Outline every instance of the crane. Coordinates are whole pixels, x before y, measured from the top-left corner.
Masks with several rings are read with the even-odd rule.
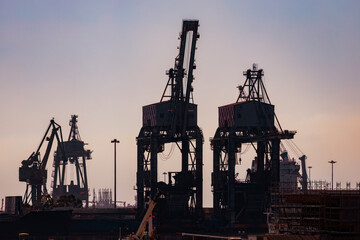
[[[89,195],[86,166],[86,160],[91,159],[91,151],[84,148],[86,144],[81,139],[77,124],[78,120],[77,121],[78,115],[72,115],[69,124],[71,127],[69,135],[67,141],[62,142],[62,144],[58,146],[54,156],[53,180],[52,184],[53,192],[53,197],[56,201],[60,196],[65,195],[73,195],[77,198],[86,202],[86,207],[88,207],[89,199]],[[65,180],[65,176],[68,171],[69,173],[69,168],[74,169],[76,174],[76,178],[71,177],[67,180],[70,180],[70,184],[66,184]],[[63,148],[66,156],[61,153]],[[66,159],[64,162],[64,158]]]
[[[253,64],[252,68],[242,72],[246,79],[244,84],[238,87],[240,92],[236,102],[219,107],[219,118],[218,127],[213,138],[210,139],[213,152],[213,164],[212,183],[214,196],[213,200],[214,212],[215,216],[223,217],[228,221],[229,225],[246,223],[250,217],[253,221],[266,222],[263,213],[266,207],[270,203],[268,199],[269,193],[271,189],[277,189],[280,182],[280,141],[283,139],[292,139],[297,131],[283,130],[275,113],[275,107],[271,102],[266,90],[263,80],[264,73],[263,69],[258,69],[257,64]],[[236,181],[237,171],[235,167],[237,160],[237,154],[241,154],[242,147],[251,144],[256,152],[256,166],[255,170],[247,170],[247,182],[242,182]]]
[[[161,194],[161,193],[162,192],[158,191],[154,198],[149,201],[149,205],[147,210],[140,224],[136,233],[129,236],[127,239],[134,240],[139,240],[143,239],[145,232],[146,226],[148,223],[148,230],[149,228],[148,235],[152,240],[154,237],[154,233],[152,228],[152,224],[150,223],[151,219],[152,213],[154,209]]]
[[[47,173],[46,166],[55,137],[57,141],[60,149],[64,154],[62,131],[61,130],[61,126],[52,119],[36,151],[31,154],[28,159],[21,162],[22,165],[19,169],[19,181],[27,183],[23,201],[25,205],[26,204],[30,204],[30,200],[33,206],[39,204],[40,204],[41,198],[43,194],[47,194],[46,184],[47,178]],[[40,152],[41,148],[44,144],[45,141],[48,141],[44,156],[41,159]],[[62,155],[65,156],[65,154]]]
[[[169,207],[168,212],[171,219],[187,217],[194,219],[195,214],[200,217],[202,213],[202,189],[203,135],[201,130],[197,123],[197,106],[193,100],[193,88],[192,84],[194,79],[193,72],[196,68],[195,61],[196,43],[200,36],[198,32],[199,20],[184,20],[179,38],[180,41],[179,52],[175,59],[174,67],[167,70],[168,80],[166,86],[161,97],[160,102],[143,106],[143,125],[137,138],[138,153],[137,184],[137,196],[138,218],[145,210],[145,200],[149,197],[154,198],[156,193],[159,182],[158,175],[158,153],[163,154],[166,144],[170,143],[177,146],[181,153],[181,171],[177,172],[168,172],[169,179],[167,191],[163,192],[164,200],[169,202]]]

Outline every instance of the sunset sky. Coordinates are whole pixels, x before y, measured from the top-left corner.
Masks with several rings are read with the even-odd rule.
[[[218,124],[218,106],[235,102],[238,95],[237,87],[245,81],[242,72],[256,63],[265,71],[264,82],[283,129],[297,130],[294,141],[308,157],[307,164],[312,166],[311,175],[312,179],[331,181],[331,167],[328,161],[335,160],[334,179],[345,187],[345,182],[351,182],[353,188],[359,181],[360,158],[358,153],[360,138],[360,1],[284,1],[93,1],[89,0],[77,1],[32,1],[0,0],[0,198],[10,195],[24,195],[25,183],[18,181],[18,170],[22,161],[35,151],[52,117],[63,127],[64,138],[68,137],[70,116],[77,113],[79,129],[82,138],[93,152],[93,159],[88,162],[88,179],[90,189],[113,188],[113,146],[110,139],[119,138],[117,199],[133,204],[136,192],[132,189],[136,183],[136,138],[142,125],[142,106],[159,101],[167,80],[165,71],[173,67],[179,43],[178,38],[183,19],[198,19],[200,38],[197,43],[196,60],[197,68],[194,72],[194,99],[198,107],[198,123],[204,134],[204,206],[213,206],[210,182],[212,167],[212,155],[209,138],[213,136]],[[159,179],[163,179],[162,172],[180,170],[180,158],[174,157],[166,161],[159,160]],[[243,179],[254,154],[249,153],[240,166],[240,174]],[[51,181],[52,155],[48,167],[48,185]],[[73,176],[74,172],[69,171],[68,175]],[[170,144],[164,151],[169,152]]]

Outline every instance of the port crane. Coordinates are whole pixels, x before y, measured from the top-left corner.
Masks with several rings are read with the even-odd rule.
[[[252,68],[242,72],[246,79],[244,84],[238,87],[240,91],[239,95],[235,103],[219,107],[219,125],[214,136],[211,140],[211,145],[213,152],[213,164],[212,183],[214,196],[213,203],[215,216],[226,219],[230,225],[249,222],[249,220],[259,222],[266,222],[263,213],[269,203],[268,199],[268,195],[270,188],[278,188],[280,181],[280,140],[285,139],[292,139],[297,131],[283,130],[275,113],[275,106],[271,102],[262,79],[264,72],[261,68],[260,70],[255,63]],[[237,160],[237,155],[241,154],[242,148],[246,144],[251,144],[256,152],[256,171],[248,171],[248,182],[237,182],[235,167]]]
[[[169,172],[168,177],[167,190],[163,193],[167,202],[169,215],[173,218],[200,215],[202,211],[202,153],[203,137],[201,129],[197,126],[197,105],[193,103],[193,90],[192,83],[194,79],[193,72],[196,68],[195,59],[196,42],[199,37],[198,30],[199,23],[198,20],[184,20],[179,39],[180,39],[179,53],[175,60],[174,67],[166,71],[169,77],[161,98],[160,102],[148,105],[143,107],[143,125],[137,138],[138,154],[137,165],[137,200],[138,214],[142,214],[145,210],[145,203],[146,199],[155,197],[158,185],[158,169],[157,158],[159,153],[163,153],[165,144],[169,143],[176,144],[181,153],[181,171],[177,172]]]
[[[41,196],[47,194],[46,181],[47,183],[47,172],[46,167],[52,146],[56,137],[58,144],[58,149],[64,154],[61,154],[65,157],[63,145],[62,143],[63,141],[61,126],[52,119],[36,151],[31,154],[28,159],[22,161],[22,165],[19,169],[19,181],[27,183],[23,201],[26,204],[30,204],[30,200],[33,206],[41,203]],[[44,156],[41,159],[40,151],[46,140],[48,142],[46,148]]]
[[[59,144],[54,156],[53,181],[51,185],[53,189],[53,197],[56,201],[60,196],[65,195],[74,195],[78,199],[85,201],[85,206],[88,207],[89,201],[89,192],[88,187],[87,174],[86,161],[91,159],[91,152],[93,151],[84,148],[85,144],[81,139],[77,123],[78,115],[72,115],[69,124],[71,127],[69,135],[67,140],[60,145]],[[70,184],[66,184],[65,180],[65,176],[67,171],[71,166],[74,169],[76,174],[76,178],[70,180]],[[61,153],[65,152],[65,156]]]

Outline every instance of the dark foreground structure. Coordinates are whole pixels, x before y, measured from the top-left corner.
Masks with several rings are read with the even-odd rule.
[[[98,209],[84,208],[80,209],[66,208],[60,208],[56,209],[39,211],[31,211],[21,215],[17,214],[5,213],[0,214],[0,239],[12,240],[19,239],[19,233],[25,233],[29,234],[29,239],[57,239],[66,240],[101,239],[118,239],[120,235],[126,236],[137,229],[139,222],[135,220],[136,211],[132,208],[102,209]]]
[[[305,192],[272,191],[272,201],[271,205],[272,211],[269,225],[270,231],[274,233],[291,234],[327,234],[350,239],[357,239],[360,235],[360,190],[309,190]]]

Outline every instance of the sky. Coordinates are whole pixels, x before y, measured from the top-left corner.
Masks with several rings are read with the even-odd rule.
[[[0,0],[0,198],[24,194],[26,184],[18,181],[18,167],[38,146],[50,120],[54,118],[62,127],[66,139],[70,130],[68,123],[72,114],[78,115],[78,124],[81,138],[93,152],[91,160],[87,161],[89,189],[113,188],[113,145],[110,141],[115,138],[120,140],[117,150],[117,199],[134,205],[137,154],[136,139],[142,124],[142,106],[160,101],[167,80],[166,71],[173,66],[179,43],[178,38],[183,19],[198,19],[200,38],[197,43],[196,60],[197,68],[194,72],[194,100],[198,107],[198,123],[204,134],[204,206],[212,206],[211,180],[212,156],[209,139],[214,135],[218,124],[218,107],[235,102],[238,95],[237,86],[246,81],[242,73],[256,62],[264,71],[264,81],[270,98],[283,129],[297,130],[294,141],[307,156],[307,166],[311,165],[311,179],[331,181],[331,167],[328,161],[335,160],[334,171],[334,182],[351,182],[353,188],[360,180],[358,172],[360,164],[357,148],[360,142],[360,1],[294,1],[180,1],[68,1],[35,1]],[[180,159],[176,152],[171,159],[159,162],[159,180],[163,178],[162,172],[180,170]],[[243,179],[255,153],[250,151],[238,168]],[[52,155],[48,167],[48,173],[52,171]],[[74,176],[74,172],[69,170],[68,177]],[[165,145],[165,152],[170,151],[170,146]]]

